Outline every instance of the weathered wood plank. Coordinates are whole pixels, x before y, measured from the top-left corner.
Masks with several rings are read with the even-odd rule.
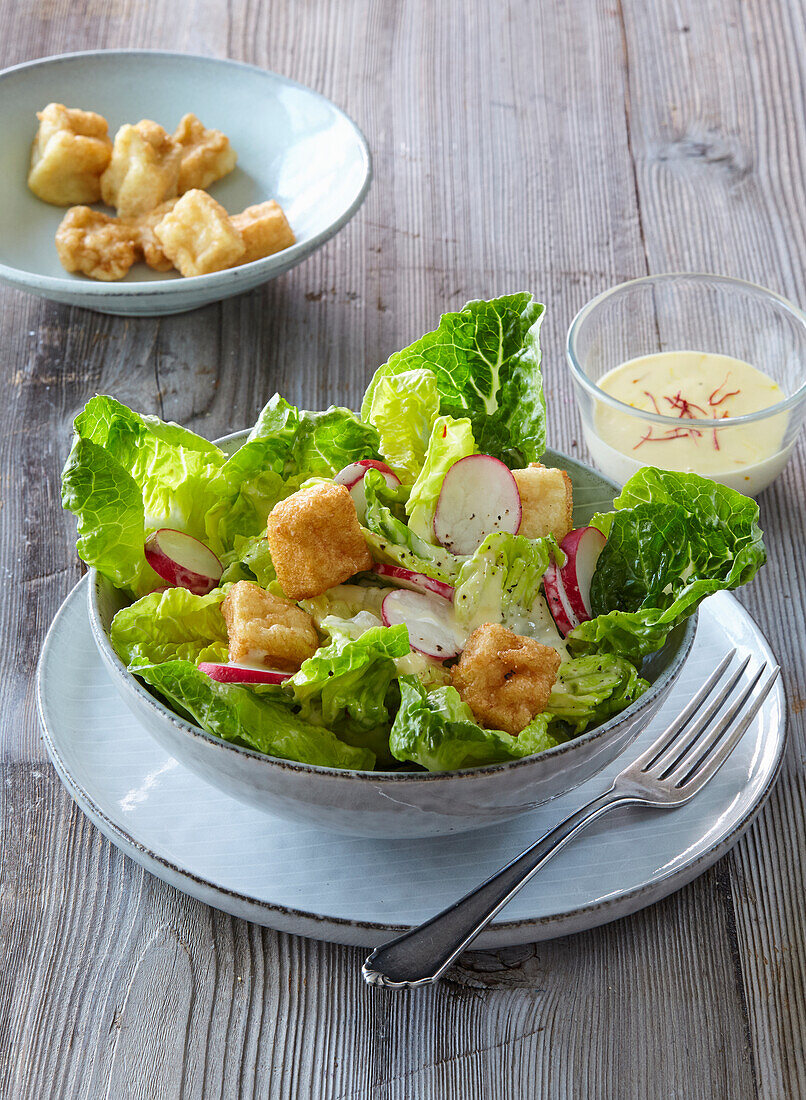
[[[0,607],[3,777],[0,799],[0,935],[6,963],[0,982],[0,1095],[13,1097],[250,1096],[333,1098],[483,1097],[775,1097],[804,1094],[803,711],[794,717],[786,773],[768,809],[734,855],[676,896],[633,918],[566,940],[493,954],[469,953],[439,989],[402,995],[366,989],[358,976],[361,952],[304,941],[238,922],[178,894],[118,854],[75,809],[42,755],[30,684],[38,646],[58,603],[78,575],[71,522],[58,511],[58,473],[74,412],[97,390],[189,425],[211,437],[248,423],[274,388],[303,404],[356,403],[372,368],[467,298],[527,287],[549,303],[544,339],[552,440],[583,452],[561,353],[565,330],[576,309],[598,289],[648,270],[703,266],[757,279],[804,301],[804,13],[797,2],[678,5],[619,3],[468,5],[314,0],[278,5],[202,0],[181,9],[166,0],[0,2],[2,65],[63,50],[142,43],[248,59],[313,85],[349,110],[370,137],[376,179],[366,205],[348,229],[299,269],[250,295],[183,317],[127,322],[43,303],[4,289],[0,295],[2,547],[10,591]],[[774,560],[746,598],[786,664],[790,697],[802,707],[805,567],[790,535],[806,500],[803,450],[762,504]]]
[[[804,204],[806,171],[806,20],[802,5],[728,4],[647,5],[626,0],[624,7],[631,99],[631,138],[650,270],[714,270],[763,283],[801,303],[806,301]],[[806,775],[804,771],[806,674],[803,658],[803,594],[806,589],[806,557],[791,533],[805,530],[806,456],[802,443],[785,475],[765,493],[760,504],[771,556],[763,577],[740,596],[763,627],[782,663],[791,708],[789,752],[769,808],[730,858],[736,926],[760,1095],[774,1097],[806,1094],[803,1035],[806,1030],[806,943],[804,939],[806,868]],[[650,36],[656,45],[652,52],[640,48]]]

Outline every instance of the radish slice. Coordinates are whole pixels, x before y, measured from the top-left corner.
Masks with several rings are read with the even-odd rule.
[[[424,655],[441,660],[456,656],[461,648],[457,639],[457,628],[450,605],[441,597],[399,589],[387,594],[382,605],[382,620],[387,627],[403,623],[408,627],[410,646]]]
[[[592,618],[590,599],[590,586],[597,562],[606,542],[606,537],[597,529],[591,526],[575,530],[569,533],[560,545],[567,556],[566,564],[561,568],[562,582],[570,607],[580,622],[587,621]]]
[[[503,462],[488,455],[471,455],[456,462],[448,471],[444,479],[437,503],[434,521],[434,533],[438,542],[456,555],[468,555],[474,552],[487,535],[495,531],[503,531],[516,534],[521,524],[521,503],[516,480]]]
[[[455,593],[455,588],[450,584],[431,578],[426,575],[412,571],[400,566],[378,563],[372,567],[372,571],[381,576],[390,580],[399,587],[416,592],[433,594],[452,601]]]
[[[376,460],[362,459],[345,467],[335,475],[334,479],[336,483],[345,485],[349,490],[355,504],[358,517],[361,523],[365,519],[367,506],[363,480],[367,470],[372,469],[378,470],[383,476],[390,489],[402,483],[387,464]]]
[[[182,532],[168,528],[162,528],[152,533],[145,542],[144,552],[147,562],[160,577],[174,587],[183,587],[198,595],[205,595],[217,586],[223,571],[222,563],[212,551],[197,539]]]
[[[580,623],[571,606],[563,582],[562,569],[552,561],[543,576],[543,584],[549,609],[561,634],[565,637]]]
[[[281,684],[294,674],[287,672],[231,663],[201,662],[197,667],[213,680],[223,683],[256,684]]]

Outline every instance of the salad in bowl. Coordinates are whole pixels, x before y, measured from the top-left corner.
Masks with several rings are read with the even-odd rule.
[[[469,304],[376,370],[358,413],[338,407],[307,413],[275,395],[237,448],[216,445],[180,426],[134,412],[108,396],[97,396],[77,415],[73,445],[63,472],[63,504],[78,517],[78,553],[121,597],[107,636],[122,664],[181,720],[221,740],[281,761],[362,772],[450,772],[516,761],[566,745],[632,706],[648,689],[643,665],[709,594],[749,582],[766,558],[755,504],[740,493],[695,475],[643,467],[627,482],[609,509],[574,528],[573,481],[557,462],[545,466],[546,430],[538,335],[544,307],[522,293]]]

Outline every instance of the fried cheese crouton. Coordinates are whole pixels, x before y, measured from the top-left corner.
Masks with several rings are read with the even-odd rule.
[[[37,114],[40,124],[32,146],[28,186],[38,198],[54,205],[65,206],[95,202],[101,197],[100,179],[110,160],[112,149],[107,123],[101,115],[51,102]]]
[[[164,201],[176,196],[181,156],[181,150],[162,126],[150,120],[142,120],[135,125],[125,124],[116,133],[110,162],[101,178],[101,195],[105,203],[115,207],[121,216],[130,217],[149,212]]]
[[[229,657],[232,662],[258,662],[281,671],[297,671],[304,660],[313,655],[319,644],[318,636],[311,616],[291,602],[271,594],[253,582],[241,581],[233,585],[220,607],[227,626],[229,642]]]
[[[166,256],[161,243],[155,236],[154,228],[176,205],[177,199],[173,198],[161,204],[148,213],[119,219],[122,224],[129,226],[146,264],[153,269],[162,272],[172,270],[174,266],[171,260]]]
[[[231,216],[230,221],[239,232],[244,242],[246,251],[239,263],[246,263],[266,257],[293,245],[296,239],[283,211],[276,201],[270,200],[263,203],[248,207],[240,214]]]
[[[296,600],[315,597],[330,588],[346,581],[357,572],[371,568],[372,559],[361,531],[354,503],[348,489],[343,485],[327,483],[300,490],[277,504],[268,517],[267,534],[271,556],[279,584],[289,598]]]
[[[181,156],[178,181],[178,191],[180,195],[191,189],[204,189],[234,169],[237,158],[227,136],[221,131],[206,128],[194,114],[184,115],[173,135],[173,140],[181,148]]]
[[[116,219],[85,206],[75,206],[67,212],[56,233],[55,241],[59,258],[65,270],[72,273],[79,272],[101,281],[114,281],[124,277],[138,257],[138,247],[131,228],[123,225]]]
[[[573,528],[573,508],[572,485],[569,475],[565,471],[546,467],[538,463],[532,463],[527,468],[512,470],[521,499],[522,513],[521,524],[518,533],[529,538],[537,538],[553,534],[559,543]]]
[[[458,662],[451,670],[453,685],[471,709],[478,722],[487,728],[504,730],[514,736],[520,733],[537,714],[545,710],[562,659],[557,651],[532,639],[518,635],[499,624],[487,623],[477,628],[469,638]]]
[[[161,245],[165,255],[184,276],[194,276],[222,270],[240,262],[246,249],[240,235],[232,225],[225,209],[203,190],[194,189],[185,193],[154,228],[154,234]]]

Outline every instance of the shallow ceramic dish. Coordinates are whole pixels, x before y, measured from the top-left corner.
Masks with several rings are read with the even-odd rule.
[[[331,238],[358,211],[371,181],[371,163],[366,141],[357,126],[334,104],[312,90],[276,74],[233,61],[157,51],[121,50],[66,54],[23,64],[0,73],[0,131],[3,135],[4,169],[0,177],[0,280],[23,290],[64,303],[120,315],[151,316],[182,312],[247,291],[292,268]],[[222,272],[183,279],[177,272],[159,273],[139,263],[120,282],[104,283],[63,271],[56,252],[53,236],[66,210],[39,201],[26,185],[31,143],[36,129],[36,111],[52,101],[94,110],[106,116],[112,136],[121,124],[150,117],[172,132],[183,113],[194,112],[207,126],[225,131],[238,155],[236,170],[210,187],[210,192],[231,214],[272,197],[283,207],[297,238],[297,244],[273,256]]]
[[[576,739],[535,756],[512,762],[453,772],[368,772],[328,769],[269,757],[224,741],[179,718],[144,687],[125,667],[111,647],[108,634],[114,614],[128,601],[108,580],[93,571],[89,588],[89,612],[92,631],[101,656],[122,699],[154,739],[177,760],[215,786],[243,802],[279,816],[350,834],[377,837],[422,837],[455,833],[510,819],[586,781],[613,760],[633,740],[662,703],[681,670],[695,638],[696,615],[672,632],[665,646],[645,662],[642,673],[651,682],[648,692],[619,715]],[[618,488],[592,469],[551,450],[542,462],[568,470],[574,486],[574,525],[583,525],[594,512],[609,509]],[[246,431],[217,441],[230,453],[246,440]]]

